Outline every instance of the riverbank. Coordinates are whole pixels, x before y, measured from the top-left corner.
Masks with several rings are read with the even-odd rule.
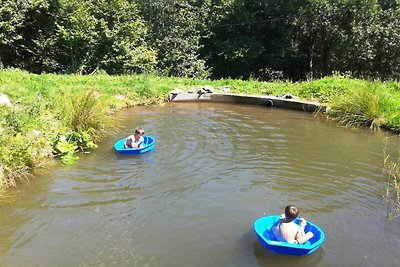
[[[300,99],[315,101],[331,107],[326,116],[345,125],[353,127],[368,127],[374,129],[384,128],[396,132],[400,132],[400,84],[393,82],[371,82],[340,76],[334,76],[309,82],[266,82],[233,80],[229,79],[216,81],[146,75],[117,76],[101,75],[60,75],[50,74],[36,75],[18,70],[0,70],[0,94],[7,96],[11,105],[0,105],[0,188],[4,189],[8,187],[17,185],[20,181],[25,180],[32,169],[41,166],[46,158],[59,155],[66,164],[77,159],[77,152],[95,148],[97,143],[112,128],[113,114],[122,108],[143,105],[163,104],[167,99],[167,95],[174,88],[195,91],[210,85],[218,91],[254,95],[281,95],[290,94]]]

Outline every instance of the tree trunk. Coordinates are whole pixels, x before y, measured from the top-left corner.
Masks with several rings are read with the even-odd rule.
[[[328,35],[326,27],[323,25],[321,25],[321,43],[322,47],[321,56],[321,76],[323,77],[327,75],[328,73],[329,62],[330,54],[330,47]]]
[[[310,41],[310,48],[308,54],[308,72],[306,73],[306,77],[307,81],[309,81],[313,80],[314,59],[314,57],[315,37],[314,39],[315,35],[312,33],[311,32]]]

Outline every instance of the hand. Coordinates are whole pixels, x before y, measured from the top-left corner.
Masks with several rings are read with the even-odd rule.
[[[284,220],[285,218],[285,214],[281,214],[280,217],[280,219]]]
[[[307,221],[303,218],[300,218],[300,225],[301,227],[305,227],[307,225]]]

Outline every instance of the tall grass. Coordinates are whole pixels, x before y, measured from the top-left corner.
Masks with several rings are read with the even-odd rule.
[[[78,150],[84,151],[88,149],[97,147],[95,142],[101,139],[106,134],[112,123],[111,111],[109,107],[96,90],[87,90],[78,92],[73,94],[63,92],[58,96],[59,100],[53,109],[58,110],[58,117],[64,129],[57,136],[53,142],[53,148],[55,153],[60,156],[64,163],[73,163],[79,158],[73,154]]]
[[[336,120],[340,123],[352,127],[365,127],[373,129],[380,129],[383,125],[387,125],[387,119],[385,118],[384,107],[389,103],[389,98],[380,92],[374,84],[366,84],[365,86],[353,88],[345,93],[337,96],[333,101],[331,105],[331,108],[328,113],[329,117]]]
[[[59,112],[60,119],[67,128],[78,133],[83,132],[87,132],[95,141],[100,139],[105,134],[107,130],[112,124],[111,112],[110,110],[102,99],[99,93],[93,90],[89,90],[76,93],[77,94],[65,93],[61,94],[61,98],[56,102],[59,103]]]
[[[388,157],[390,156],[387,156],[384,161],[384,165],[387,171],[387,182],[386,197],[391,204],[392,202],[392,206],[395,211],[399,212],[400,210],[400,164],[395,162]]]

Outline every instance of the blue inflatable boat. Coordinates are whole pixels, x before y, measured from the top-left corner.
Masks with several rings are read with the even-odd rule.
[[[320,246],[324,242],[325,236],[324,232],[316,225],[311,222],[307,221],[307,224],[305,228],[306,233],[310,231],[315,235],[304,244],[292,244],[285,242],[281,242],[276,239],[273,229],[279,224],[280,215],[271,215],[273,216],[268,216],[257,219],[254,224],[254,229],[261,244],[273,252],[279,254],[283,254],[295,256],[301,256],[310,254],[316,251]],[[295,222],[300,225],[300,219],[296,217]]]
[[[118,154],[140,154],[153,150],[155,145],[156,139],[150,136],[143,136],[144,140],[140,148],[125,148],[124,144],[125,140],[125,138],[118,141],[114,144],[114,147]]]

